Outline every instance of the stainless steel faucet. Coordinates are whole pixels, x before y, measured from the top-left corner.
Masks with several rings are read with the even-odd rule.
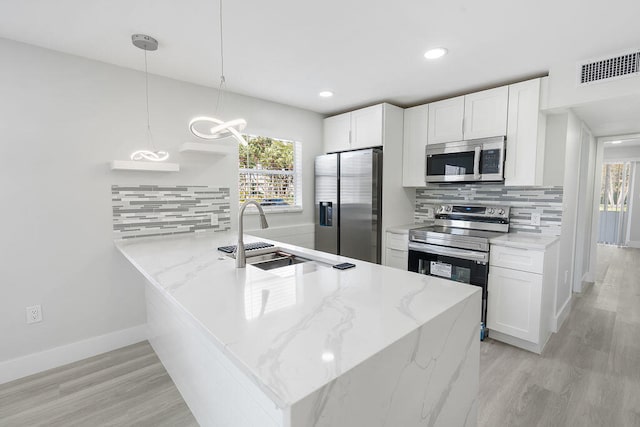
[[[246,257],[245,248],[243,240],[243,217],[245,209],[247,205],[251,204],[255,205],[258,209],[260,214],[261,224],[262,229],[268,228],[268,224],[263,210],[261,206],[257,201],[249,199],[244,202],[241,207],[239,211],[238,222],[238,239],[235,256],[236,260],[236,268],[246,268]]]

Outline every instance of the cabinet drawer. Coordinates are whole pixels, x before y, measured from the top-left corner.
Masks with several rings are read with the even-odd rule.
[[[386,248],[404,251],[408,251],[408,234],[401,234],[390,232],[386,232]]]
[[[391,267],[397,268],[403,270],[408,270],[408,251],[387,248],[386,251],[385,265]]]
[[[541,274],[543,273],[544,255],[543,251],[516,248],[492,245],[490,249],[490,267],[502,267],[517,270]]]

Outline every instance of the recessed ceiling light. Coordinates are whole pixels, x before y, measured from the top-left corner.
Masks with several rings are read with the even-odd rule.
[[[620,144],[624,141],[618,140],[614,141],[610,141],[611,144]]]
[[[447,49],[443,48],[435,48],[429,50],[425,52],[424,57],[427,59],[435,59],[439,58],[443,56],[448,53]]]
[[[335,94],[331,91],[322,91],[318,94],[320,97],[327,98],[331,97]]]

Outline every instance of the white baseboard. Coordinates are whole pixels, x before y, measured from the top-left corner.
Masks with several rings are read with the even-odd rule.
[[[640,248],[640,241],[630,241],[626,243],[628,247],[636,248]]]
[[[552,329],[554,333],[558,332],[560,328],[568,316],[571,310],[572,300],[571,296],[568,299],[560,310],[558,314],[554,315]]]
[[[21,378],[97,355],[146,340],[148,335],[147,330],[147,324],[105,334],[40,352],[5,361],[0,363],[0,384],[2,384]]]

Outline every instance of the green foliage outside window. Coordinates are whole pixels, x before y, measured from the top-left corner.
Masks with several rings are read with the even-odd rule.
[[[295,179],[294,168],[295,158],[294,153],[295,143],[262,136],[252,136],[244,135],[248,145],[239,147],[239,188],[240,204],[247,199],[254,199],[266,206],[295,205]]]

